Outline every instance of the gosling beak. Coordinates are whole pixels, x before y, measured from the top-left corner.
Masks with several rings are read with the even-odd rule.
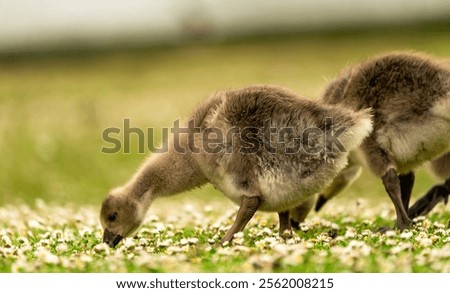
[[[123,236],[112,233],[106,229],[104,231],[103,238],[103,242],[107,243],[110,247],[115,247],[123,238]]]

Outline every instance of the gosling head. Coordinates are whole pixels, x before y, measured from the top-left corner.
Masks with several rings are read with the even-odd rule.
[[[110,247],[114,247],[123,239],[133,234],[140,226],[145,215],[142,211],[141,206],[138,201],[123,194],[115,192],[107,196],[102,205],[100,219],[101,217],[101,223],[104,229],[103,242],[107,243]]]

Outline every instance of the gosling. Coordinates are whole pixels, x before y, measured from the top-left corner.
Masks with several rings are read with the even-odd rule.
[[[294,208],[324,188],[335,175],[346,166],[348,151],[355,150],[372,129],[371,116],[367,110],[355,111],[302,98],[287,90],[276,86],[251,86],[238,89],[215,93],[200,105],[184,125],[187,131],[170,137],[167,152],[153,154],[124,186],[112,190],[103,202],[101,210],[101,222],[104,229],[103,241],[114,248],[124,237],[129,236],[139,228],[152,202],[157,198],[175,194],[201,186],[209,182],[239,206],[234,223],[221,240],[221,244],[232,239],[234,234],[243,230],[256,211],[277,212],[279,216],[279,234],[289,236],[291,232],[290,209]]]
[[[326,87],[321,100],[329,105],[339,105],[358,111],[362,109],[371,109],[374,116],[373,132],[364,141],[359,150],[371,170],[381,178],[387,192],[395,207],[397,219],[396,225],[400,230],[410,226],[410,218],[428,213],[439,201],[447,201],[450,188],[450,154],[445,154],[450,148],[450,68],[448,62],[440,62],[431,57],[422,54],[398,52],[375,57],[355,67],[346,69]],[[421,198],[409,210],[409,203],[415,177],[414,169],[428,161],[432,161],[433,169],[447,181],[434,187]],[[315,209],[319,210],[325,203],[358,177],[361,170],[356,155],[348,166],[337,175],[332,183],[318,198]]]

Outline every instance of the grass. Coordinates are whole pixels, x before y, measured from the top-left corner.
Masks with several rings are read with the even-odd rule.
[[[131,118],[131,126],[143,128],[154,127],[156,131],[155,141],[160,139],[159,128],[171,126],[175,119],[186,117],[197,103],[216,90],[261,83],[280,84],[312,98],[318,96],[327,79],[336,75],[342,67],[380,53],[395,50],[423,51],[446,59],[450,54],[448,40],[448,25],[440,27],[362,31],[331,34],[322,33],[297,35],[265,39],[244,40],[220,44],[196,43],[180,47],[69,54],[0,57],[0,152],[2,156],[0,171],[0,200],[1,256],[0,271],[285,271],[448,271],[449,258],[445,254],[449,213],[442,207],[412,231],[413,236],[405,241],[398,232],[390,238],[364,231],[393,223],[392,207],[379,180],[367,172],[349,189],[319,214],[307,219],[308,232],[298,232],[292,243],[286,244],[271,234],[258,235],[258,231],[269,230],[276,234],[275,219],[270,215],[261,214],[254,220],[244,236],[242,245],[233,245],[224,249],[209,248],[209,239],[223,232],[219,228],[230,224],[230,214],[237,209],[210,186],[156,202],[148,216],[159,215],[159,221],[149,221],[136,239],[116,251],[97,247],[101,234],[98,224],[98,208],[108,190],[126,181],[147,155],[138,153],[135,139],[130,154],[119,153],[110,155],[99,152],[106,144],[102,139],[102,131],[109,127],[122,127],[124,118]],[[182,207],[188,203],[194,205],[199,214],[206,215],[202,206],[227,207],[208,214],[206,223],[196,223],[191,214],[181,213],[179,222],[171,222],[166,204]],[[417,175],[413,197],[417,197],[437,181],[422,168]],[[358,199],[371,203],[364,206],[370,214],[359,213],[348,222],[343,222],[350,212],[335,213],[347,206],[354,206]],[[359,261],[347,255],[353,250],[362,251],[368,248],[370,252]],[[337,239],[327,239],[330,222],[339,226]],[[157,235],[150,233],[157,222],[166,229]],[[183,238],[197,238],[197,244],[180,245]],[[159,247],[158,240],[172,239],[172,245]],[[355,238],[345,238],[347,229],[355,229]],[[421,239],[433,239],[428,248],[420,244]],[[279,251],[281,247],[298,258],[293,259]],[[53,231],[63,231],[64,237],[52,237]],[[148,242],[138,251],[137,247],[142,238]],[[67,251],[57,251],[58,244],[65,244]],[[267,237],[275,239],[273,243],[261,244]],[[393,255],[393,247],[406,247]],[[19,252],[28,241],[29,251]],[[41,198],[44,207],[34,203]],[[67,267],[62,264],[72,262],[76,265]],[[439,265],[432,265],[434,257]],[[384,208],[371,208],[386,204]]]
[[[391,224],[386,218],[394,216],[390,205],[379,205],[375,207],[365,200],[344,208],[337,208],[323,215],[312,215],[290,239],[284,240],[278,236],[277,221],[273,214],[257,213],[244,232],[236,236],[232,242],[222,246],[215,245],[234,220],[234,208],[217,204],[205,205],[191,202],[186,199],[177,202],[182,205],[174,211],[166,202],[152,211],[145,224],[133,238],[127,238],[113,250],[101,241],[102,230],[97,221],[97,208],[48,206],[39,200],[36,209],[31,209],[25,205],[0,208],[1,222],[0,255],[3,260],[0,264],[0,272],[299,272],[450,272],[450,231],[444,223],[448,216],[442,205],[429,217],[416,218],[414,228],[402,232],[390,231],[383,235],[373,231],[375,227]]]

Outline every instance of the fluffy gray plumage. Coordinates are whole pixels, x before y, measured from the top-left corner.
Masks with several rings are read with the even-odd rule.
[[[374,126],[373,131],[361,146],[360,151],[369,168],[377,175],[382,177],[387,191],[394,203],[397,213],[397,227],[402,228],[408,227],[409,221],[407,215],[409,198],[414,180],[413,170],[427,161],[434,160],[433,169],[446,179],[450,178],[449,155],[444,155],[450,148],[450,62],[443,62],[422,54],[398,52],[378,56],[360,64],[346,69],[327,86],[321,100],[332,105],[344,106],[353,110],[372,109]],[[335,179],[344,182],[334,190],[329,190],[322,194],[322,201],[331,198],[357,175],[357,173],[347,173],[353,176],[345,177],[346,169]]]

